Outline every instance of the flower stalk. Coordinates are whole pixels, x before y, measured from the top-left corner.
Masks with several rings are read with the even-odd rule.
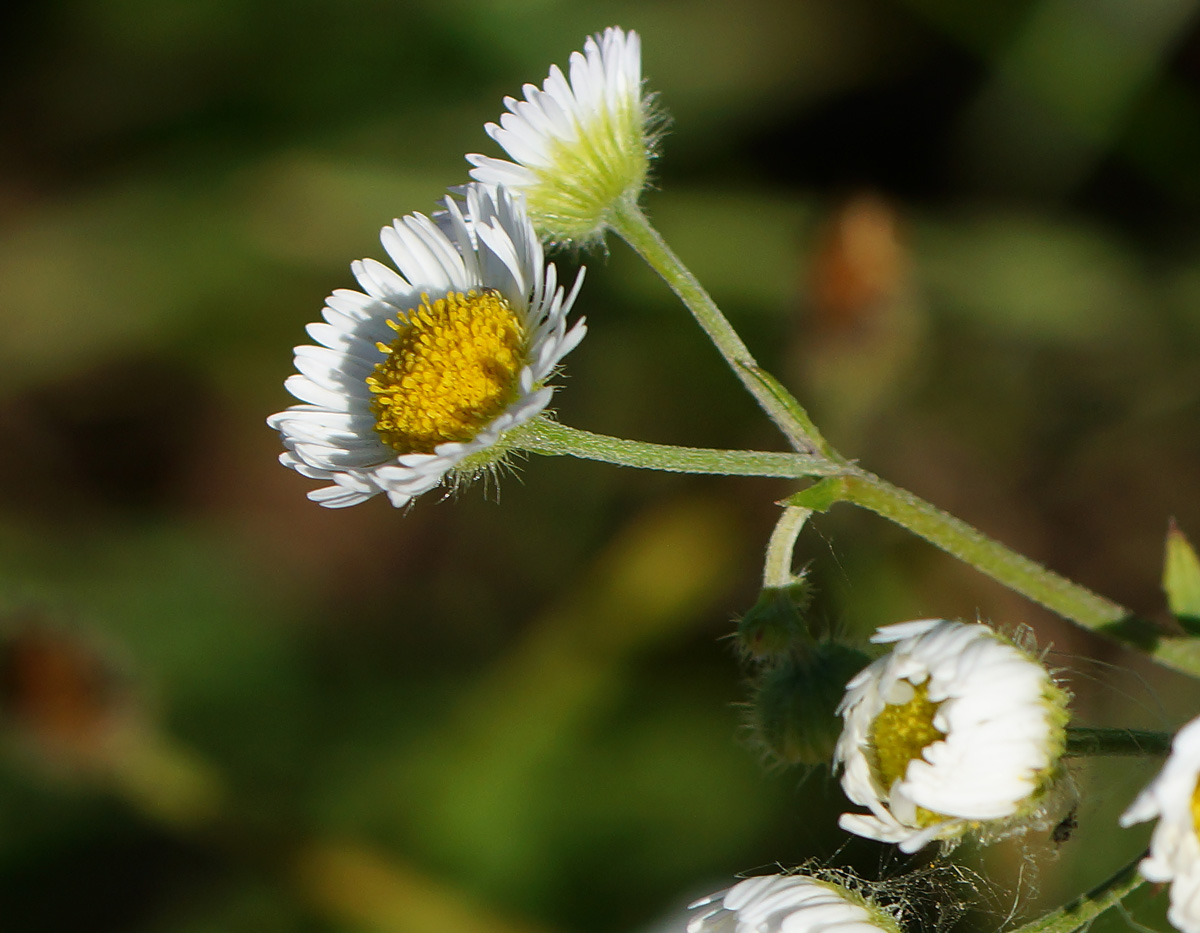
[[[1132,614],[1127,609],[1053,572],[978,531],[972,526],[912,494],[860,469],[851,468],[843,474],[823,481],[788,498],[785,504],[824,511],[838,501],[851,502],[888,519],[972,566],[1018,593],[1087,628],[1098,629],[1117,624]]]
[[[566,455],[631,467],[683,473],[794,478],[831,475],[842,468],[822,458],[800,453],[709,449],[673,446],[622,439],[589,432],[546,419],[540,419],[514,439],[516,449],[553,456]]]
[[[774,528],[767,547],[763,573],[763,589],[786,587],[796,582],[798,577],[792,571],[794,547],[797,538],[812,510],[793,506],[784,509]]]

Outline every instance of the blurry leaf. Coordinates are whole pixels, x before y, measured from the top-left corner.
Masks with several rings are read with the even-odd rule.
[[[1200,559],[1186,537],[1172,521],[1168,529],[1163,579],[1163,587],[1167,596],[1168,605],[1173,615],[1180,619],[1200,623]]]
[[[349,266],[357,251],[366,250],[378,258],[384,258],[378,242],[379,229],[394,218],[412,212],[432,213],[453,177],[409,167],[387,167],[333,161],[316,154],[290,153],[251,167],[239,178],[236,187],[243,197],[239,202],[250,244],[267,256],[293,264],[327,265],[336,261],[344,270],[345,285],[349,285]]]
[[[794,351],[797,367],[804,377],[804,396],[821,416],[823,432],[853,449],[857,434],[870,429],[872,418],[896,396],[907,376],[924,363],[926,309],[912,286],[912,262],[906,217],[889,201],[864,190],[842,203],[826,220],[811,249],[808,300],[809,313],[801,323]]]
[[[807,203],[797,198],[784,198],[779,193],[739,194],[723,189],[686,191],[679,188],[648,198],[649,216],[670,244],[719,302],[736,300],[741,308],[758,305],[772,311],[787,307],[795,296],[801,258],[796,245],[813,212]],[[643,273],[627,278],[641,290],[657,294],[666,289],[659,280]]]
[[[227,303],[227,294],[263,270],[254,268],[253,259],[229,234],[217,195],[167,181],[141,179],[48,208],[0,229],[0,278],[5,284],[0,314],[6,337],[0,348],[0,390],[27,381],[44,379],[137,348],[158,345],[177,337],[189,321]]]
[[[916,252],[918,272],[935,303],[970,317],[973,322],[1010,337],[1018,335],[1050,342],[1074,342],[1111,336],[1133,316],[1143,315],[1149,302],[1142,280],[1122,246],[1097,231],[1037,216],[995,213],[956,219],[948,218],[924,224],[917,233]]]

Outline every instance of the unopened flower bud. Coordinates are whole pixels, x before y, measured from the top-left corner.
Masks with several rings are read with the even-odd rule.
[[[1073,802],[1072,786],[1061,761],[1065,748],[1068,694],[1056,683],[1039,658],[985,624],[939,620],[920,620],[882,627],[871,640],[893,646],[890,653],[870,664],[849,682],[841,708],[845,726],[836,754],[846,795],[871,813],[843,813],[838,825],[855,834],[899,845],[908,854],[937,839],[951,845],[970,832],[986,841],[1031,828],[1049,828]]]
[[[810,587],[802,577],[787,586],[763,588],[755,605],[738,621],[737,637],[739,649],[747,660],[769,661],[790,653],[797,646],[811,643],[812,639],[804,613],[811,599]]]
[[[583,52],[572,53],[567,75],[554,65],[541,89],[526,83],[521,101],[508,96],[499,125],[490,122],[485,129],[512,156],[513,162],[477,154],[468,154],[472,177],[483,184],[504,186],[524,198],[530,218],[545,240],[586,244],[601,237],[617,205],[623,200],[636,200],[646,182],[654,141],[652,108],[642,90],[640,40],[637,33],[612,27],[586,41]]]
[[[869,662],[868,655],[853,647],[832,641],[821,641],[795,652],[785,660],[761,671],[752,702],[752,725],[757,743],[771,760],[787,765],[817,765],[830,762],[843,726],[837,712],[848,681]]]

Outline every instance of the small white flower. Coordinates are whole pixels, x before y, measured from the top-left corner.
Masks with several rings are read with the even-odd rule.
[[[582,270],[569,295],[558,286],[555,265],[545,264],[541,245],[522,207],[503,190],[472,184],[465,188],[465,209],[450,197],[436,221],[415,213],[382,230],[381,242],[400,272],[372,259],[352,263],[352,271],[365,293],[340,288],[327,299],[322,322],[308,325],[309,335],[320,345],[295,348],[296,374],[287,379],[286,388],[303,402],[271,417],[267,424],[280,432],[286,449],[280,461],[305,476],[333,482],[307,495],[326,507],[348,507],[383,492],[397,508],[440,484],[448,474],[471,475],[502,457],[517,430],[545,410],[554,390],[546,385],[564,356],[580,342],[586,330],[582,321],[567,331],[566,317],[582,282]]]
[[[880,628],[872,641],[894,644],[893,650],[851,678],[839,709],[845,722],[835,753],[844,792],[853,802],[869,807],[871,814],[843,813],[840,827],[865,837],[898,844],[903,852],[914,852],[934,839],[955,840],[975,828],[996,835],[1022,826],[1051,824],[1052,787],[1065,787],[1060,760],[1065,744],[1066,698],[1041,663],[986,625],[923,619]]]
[[[522,194],[534,224],[547,239],[562,242],[591,240],[602,234],[614,205],[627,196],[635,200],[645,184],[651,156],[650,106],[642,91],[640,40],[637,33],[610,26],[602,35],[587,38],[583,52],[571,53],[568,80],[556,64],[540,89],[530,83],[523,86],[524,101],[507,96],[500,124],[488,123],[485,130],[512,156],[512,162],[476,154],[467,155],[473,178],[482,183],[505,186]]]
[[[742,881],[725,891],[702,899],[690,905],[690,909],[709,908],[688,923],[686,933],[835,933],[899,933],[900,925],[888,914],[856,893],[836,883],[798,874],[753,877]]]
[[[1148,880],[1158,883],[1171,882],[1169,918],[1172,925],[1185,933],[1200,933],[1200,783],[1200,718],[1196,718],[1181,729],[1174,738],[1171,753],[1160,773],[1142,792],[1121,817],[1120,824],[1125,827],[1155,818],[1159,820],[1152,836],[1149,855],[1140,864],[1140,872]]]

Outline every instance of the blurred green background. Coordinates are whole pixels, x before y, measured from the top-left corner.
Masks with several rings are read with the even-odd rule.
[[[311,483],[280,467],[265,416],[286,406],[292,348],[355,257],[379,256],[378,227],[466,180],[465,151],[499,152],[482,131],[510,95],[611,23],[641,32],[648,84],[672,119],[646,208],[766,364],[795,389],[839,448],[871,468],[1152,619],[1165,617],[1158,583],[1167,517],[1200,539],[1200,19],[1196,0],[778,0],[567,3],[560,0],[304,0],[18,0],[0,12],[0,435],[0,682],[5,730],[0,768],[0,927],[2,931],[591,933],[682,928],[684,904],[744,872],[815,858],[889,878],[922,863],[839,833],[840,792],[826,774],[765,768],[743,727],[745,686],[727,636],[750,604],[783,482],[652,475],[560,459],[532,459],[499,485],[397,512],[381,500],[333,513],[304,500]],[[1200,689],[1070,628],[870,515],[835,510],[804,533],[798,551],[817,586],[816,616],[851,633],[926,614],[1031,624],[1074,690],[1087,723],[1172,728],[1196,713]],[[778,449],[779,440],[662,285],[618,241],[594,256],[577,308],[591,324],[554,402],[567,424],[667,443]],[[1078,831],[1060,846],[1041,836],[961,857],[990,879],[963,927],[988,930],[1074,895],[1134,856],[1147,834],[1113,826],[1154,765],[1113,762],[1083,769]],[[1161,927],[1165,894],[1144,893],[1137,918]],[[964,892],[933,880],[947,903]]]

